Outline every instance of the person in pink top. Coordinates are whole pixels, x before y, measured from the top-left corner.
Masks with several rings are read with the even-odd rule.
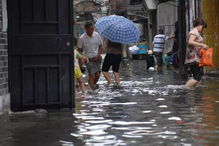
[[[204,28],[207,28],[207,23],[202,19],[198,18],[194,20],[194,28],[189,32],[189,36],[188,40],[187,45],[186,57],[185,64],[188,65],[193,76],[193,79],[188,80],[185,86],[186,88],[195,87],[199,82],[200,81],[203,74],[202,67],[199,67],[200,57],[199,52],[202,48],[206,49],[210,48],[203,42],[202,32]]]

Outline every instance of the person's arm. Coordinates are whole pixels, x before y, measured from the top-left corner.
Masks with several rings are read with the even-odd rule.
[[[148,45],[149,50],[153,50],[152,51],[154,50],[154,46],[155,40],[153,38],[153,41],[151,45],[150,46]]]
[[[79,38],[78,41],[78,45],[77,43],[78,49],[78,51],[81,53],[83,53],[83,42],[82,38]]]
[[[188,44],[195,47],[200,47],[206,49],[208,49],[208,46],[206,44],[197,42],[196,40],[196,36],[191,34],[189,38]]]
[[[176,37],[174,36],[169,36],[168,35],[167,40],[174,39]]]
[[[99,45],[98,51],[98,55],[92,59],[95,61],[99,60],[101,56],[102,50],[102,45],[103,44]]]
[[[74,59],[78,59],[79,66],[82,67],[83,63],[83,61],[79,58],[82,58],[82,55],[76,50],[74,50],[74,53],[76,58]]]
[[[77,59],[81,59],[83,57],[77,50],[76,52],[76,57]]]
[[[97,56],[92,59],[95,61],[96,61],[100,59],[102,51],[103,46],[103,42],[100,36],[99,37],[99,41],[98,54]]]
[[[104,39],[103,42],[103,48],[101,49],[105,49],[105,52],[107,52],[108,48],[108,41],[109,43],[108,39]]]
[[[101,56],[103,45],[103,41],[100,35],[99,36],[99,42],[98,55],[98,60]]]
[[[98,55],[100,58],[102,51],[102,45],[103,44],[99,45],[98,51]]]
[[[81,67],[82,65],[82,64],[85,62],[83,61],[88,62],[88,58],[82,55],[78,52],[76,54],[76,58],[79,59],[79,63]]]

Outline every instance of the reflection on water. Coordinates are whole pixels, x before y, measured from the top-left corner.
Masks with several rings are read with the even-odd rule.
[[[166,71],[162,74],[158,74],[154,72],[145,72],[142,62],[138,61],[128,69],[122,68],[122,81],[120,87],[114,86],[107,87],[105,81],[101,78],[99,92],[86,96],[84,100],[77,102],[77,106],[74,113],[68,111],[54,112],[50,112],[47,117],[39,118],[37,116],[11,117],[0,122],[4,127],[0,135],[0,145],[17,145],[26,146],[39,145],[52,146],[59,145],[68,146],[95,145],[99,146],[104,145],[131,145],[135,146],[144,145],[161,145],[176,146],[181,145],[185,146],[194,145],[216,145],[219,141],[219,79],[206,77],[204,81],[205,86],[201,86],[194,90],[184,90],[181,85],[183,84],[178,75],[171,71]]]

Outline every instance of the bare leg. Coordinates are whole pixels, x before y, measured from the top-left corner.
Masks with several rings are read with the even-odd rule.
[[[75,82],[74,86],[75,84],[74,88],[75,92],[74,90],[75,94],[74,92],[76,98],[78,94],[77,95],[77,91],[76,86],[77,82],[75,78],[74,82],[75,80],[74,84]]]
[[[86,92],[84,82],[83,84],[83,79],[82,78],[78,78],[78,82],[81,89],[84,94]]]
[[[120,74],[118,72],[114,72],[115,80],[115,81],[118,86],[120,82]]]
[[[96,75],[93,74],[89,75],[89,77],[88,82],[91,87],[95,84],[95,76]]]
[[[76,85],[75,87],[75,99],[78,100],[79,100],[83,98],[83,96],[81,96],[78,92],[76,88]],[[77,82],[75,79],[75,86],[78,82],[77,83],[78,79],[77,78]]]
[[[188,81],[187,82],[185,85],[186,89],[187,88],[195,87],[199,82],[198,81],[194,79],[191,79]]]
[[[157,66],[157,70],[158,72],[162,72],[163,69],[162,66]]]
[[[100,73],[102,72],[97,72],[96,74],[95,72],[94,84],[98,84],[97,83],[100,77]]]
[[[110,84],[112,83],[111,78],[108,72],[103,72],[103,74],[109,85]]]

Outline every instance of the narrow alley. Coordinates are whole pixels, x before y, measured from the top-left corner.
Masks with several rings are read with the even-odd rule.
[[[219,142],[219,0],[0,0],[0,146],[217,146]]]
[[[102,90],[87,97],[83,100],[77,102],[75,112],[65,110],[49,112],[48,115],[43,113],[18,115],[9,117],[9,119],[1,120],[0,125],[2,127],[0,135],[0,145],[7,146],[14,146],[18,145],[27,146],[41,146],[39,145],[52,146],[60,145],[67,146],[77,146],[90,145],[94,146],[105,145],[128,145],[139,146],[166,145],[171,146],[186,145],[217,145],[219,137],[218,133],[219,123],[219,81],[218,77],[205,77],[202,84],[196,90],[186,90],[182,88],[183,81],[178,80],[179,75],[171,70],[163,72],[165,74],[158,74],[153,71],[146,72],[142,68],[146,65],[144,61],[135,61],[128,66],[123,66],[121,73],[122,77],[121,87],[112,86],[107,88],[103,77],[100,82],[100,89]]]

